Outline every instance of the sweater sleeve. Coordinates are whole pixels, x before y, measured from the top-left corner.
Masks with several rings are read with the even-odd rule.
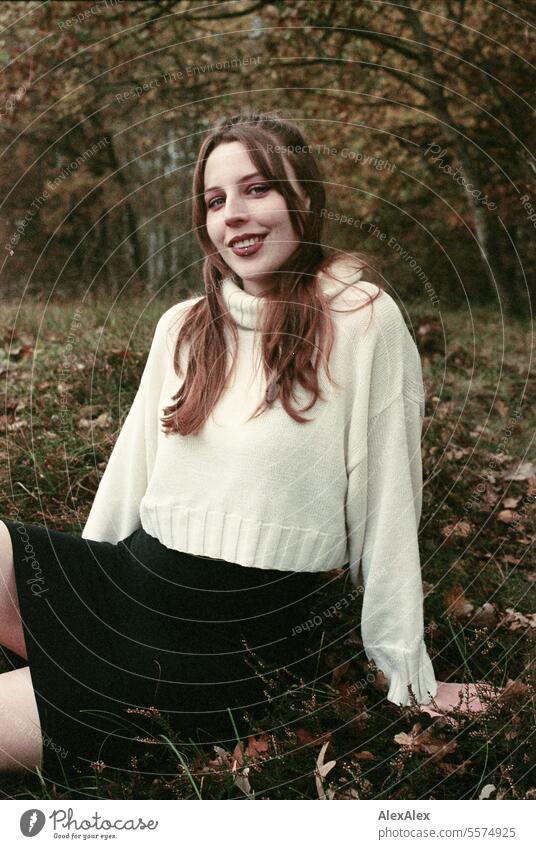
[[[418,533],[422,504],[422,473],[421,436],[424,411],[424,393],[419,353],[409,333],[404,327],[403,347],[398,352],[404,364],[400,389],[381,411],[369,420],[366,452],[349,472],[346,508],[349,535],[350,569],[353,584],[363,589],[361,633],[366,655],[384,672],[389,684],[387,699],[402,706],[410,705],[409,684],[418,704],[426,704],[438,692],[433,667],[424,642],[423,596],[418,539]]]
[[[116,441],[101,479],[81,538],[116,543],[125,538],[141,526],[139,511],[140,502],[145,493],[155,460],[160,419],[159,401],[167,359],[173,354],[168,350],[166,333],[172,308],[161,317],[157,325],[137,392]]]

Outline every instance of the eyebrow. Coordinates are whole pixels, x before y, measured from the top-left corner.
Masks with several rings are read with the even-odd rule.
[[[263,177],[259,172],[254,172],[247,175],[242,178],[238,181],[239,184],[243,183],[250,179],[254,177]],[[212,191],[221,189],[221,186],[212,186],[204,190],[204,194],[207,194]]]

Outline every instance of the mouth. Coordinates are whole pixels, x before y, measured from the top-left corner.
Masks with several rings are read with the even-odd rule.
[[[245,233],[241,236],[234,236],[227,244],[228,248],[240,247],[241,248],[249,247],[257,242],[261,242],[265,237],[267,233]]]
[[[258,252],[261,248],[267,234],[244,234],[246,235],[234,237],[228,244],[228,246],[236,256],[250,256]]]

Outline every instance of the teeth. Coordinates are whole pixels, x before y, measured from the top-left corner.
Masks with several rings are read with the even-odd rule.
[[[244,240],[233,243],[232,247],[237,247],[239,248],[249,246],[261,241],[264,237],[260,236]]]

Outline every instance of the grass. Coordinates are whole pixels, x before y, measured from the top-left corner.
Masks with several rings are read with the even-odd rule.
[[[533,756],[535,723],[534,670],[536,628],[535,579],[531,550],[534,533],[535,471],[525,464],[518,479],[508,479],[508,470],[530,461],[536,416],[534,371],[529,358],[533,345],[529,323],[503,319],[485,307],[463,314],[419,303],[406,306],[417,335],[428,397],[423,438],[424,485],[420,545],[425,595],[426,640],[439,680],[481,681],[508,689],[480,715],[455,711],[447,718],[432,718],[417,707],[400,709],[384,699],[380,677],[366,660],[359,636],[360,600],[322,620],[324,648],[318,659],[316,682],[299,682],[289,670],[267,683],[269,712],[252,726],[250,737],[228,748],[203,749],[172,731],[164,715],[147,715],[147,747],[127,775],[96,763],[88,775],[69,779],[64,786],[33,773],[0,775],[0,790],[6,798],[48,798],[307,799],[321,796],[338,799],[477,799],[485,785],[494,785],[493,798],[536,798]],[[139,296],[118,300],[112,308],[106,302],[16,305],[4,303],[0,321],[0,370],[4,399],[0,445],[0,516],[48,525],[57,530],[80,533],[108,455],[136,390],[157,319],[175,299],[155,299],[146,305]],[[315,603],[325,611],[348,591],[342,571]],[[318,760],[326,741],[325,760],[336,764],[324,775]],[[1,669],[10,669],[14,658],[7,651],[0,659]],[[77,308],[81,316],[81,327],[72,327]]]

